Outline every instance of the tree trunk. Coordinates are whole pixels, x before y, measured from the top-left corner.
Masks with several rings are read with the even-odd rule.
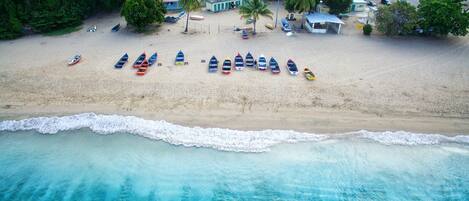
[[[302,15],[301,29],[305,28],[304,27],[305,17],[304,11]]]
[[[253,23],[253,29],[254,27],[253,31],[253,35],[257,34],[256,33],[256,20],[254,20]]]
[[[189,15],[191,13],[187,12],[186,23],[185,27],[185,31],[183,32],[187,33],[188,31],[188,29]]]

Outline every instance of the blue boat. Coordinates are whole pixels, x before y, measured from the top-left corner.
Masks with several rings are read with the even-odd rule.
[[[184,53],[180,50],[177,54],[175,60],[175,64],[178,65],[184,65],[185,57],[184,58]]]
[[[119,60],[115,65],[115,68],[119,68],[119,69],[123,67],[128,60],[129,57],[127,53],[125,53]]]
[[[244,68],[244,61],[242,56],[238,53],[237,57],[236,55],[234,60],[235,66],[235,70],[243,70]]]
[[[120,30],[120,23],[116,25],[112,28],[112,32],[116,32]]]
[[[141,54],[134,63],[133,66],[135,68],[139,68],[141,64],[142,64],[146,57],[146,53],[145,52]]]
[[[284,18],[281,20],[282,26],[282,31],[287,32],[291,32],[292,30],[290,25],[288,21]]]
[[[295,76],[298,74],[298,69],[296,64],[290,59],[289,59],[287,63],[287,68],[290,74],[290,75]]]
[[[248,52],[245,58],[245,63],[246,67],[253,67],[255,66],[255,62],[254,58],[250,52]]]
[[[269,62],[269,66],[271,70],[271,71],[273,74],[277,74],[280,73],[280,68],[277,61],[272,57],[271,58]]]
[[[212,56],[209,62],[208,70],[210,73],[214,73],[218,71],[218,61],[216,57],[214,56]]]
[[[248,36],[248,32],[246,30],[242,30],[242,35],[241,33],[242,39],[248,39],[249,37]]]
[[[151,66],[156,63],[157,59],[157,55],[158,56],[156,52],[155,53],[151,55],[152,56],[148,59],[148,63],[150,67]]]
[[[226,58],[223,63],[222,69],[222,73],[225,74],[230,74],[231,70],[231,60],[228,58]]]

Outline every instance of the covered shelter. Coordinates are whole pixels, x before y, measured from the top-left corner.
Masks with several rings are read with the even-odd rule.
[[[340,20],[337,16],[329,14],[323,13],[311,13],[307,15],[306,16],[305,24],[306,29],[312,33],[326,33],[329,31],[336,32],[334,33],[340,34],[342,24],[346,24],[344,22]]]

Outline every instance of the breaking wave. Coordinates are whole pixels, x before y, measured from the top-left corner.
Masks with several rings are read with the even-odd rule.
[[[8,120],[0,122],[0,131],[18,131],[33,130],[43,134],[53,134],[63,131],[75,130],[85,128],[90,128],[93,132],[101,134],[110,134],[120,132],[129,133],[145,137],[151,139],[159,140],[176,145],[181,145],[189,147],[201,147],[212,148],[225,151],[246,152],[260,152],[269,151],[269,147],[282,143],[311,142],[316,142],[332,138],[336,135],[316,134],[282,130],[244,131],[216,128],[185,127],[162,121],[147,120],[132,116],[108,115],[100,115],[92,113],[83,113],[75,115],[58,117],[39,117],[20,120]],[[405,145],[430,145],[448,142],[465,143],[469,144],[469,136],[463,135],[452,137],[436,134],[419,134],[402,131],[392,132],[371,132],[363,130],[355,132],[347,133],[344,136],[349,136],[370,139],[388,145],[394,144]]]
[[[361,137],[373,140],[384,144],[391,145],[431,145],[443,143],[460,143],[469,144],[469,135],[460,135],[452,137],[446,136],[439,134],[428,134],[414,133],[403,131],[399,131],[393,132],[389,131],[381,132],[373,132],[362,130],[357,132]]]
[[[214,128],[186,127],[162,121],[147,120],[131,116],[107,115],[99,115],[92,113],[85,113],[75,115],[59,117],[43,117],[31,118],[17,121],[13,120],[4,121],[0,122],[0,131],[11,131],[34,130],[40,133],[47,134],[54,134],[63,131],[74,130],[84,128],[88,128],[97,133],[102,134],[110,134],[118,132],[130,133],[152,139],[161,140],[176,145],[181,145],[189,147],[204,147],[227,151],[246,152],[259,152],[268,151],[271,146],[281,143],[289,143],[313,141],[319,141],[329,138],[325,135],[318,135],[289,131],[275,130],[253,131],[242,131],[227,129]]]

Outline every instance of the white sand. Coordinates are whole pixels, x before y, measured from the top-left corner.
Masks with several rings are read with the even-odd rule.
[[[376,35],[367,38],[354,28],[352,20],[348,21],[341,35],[328,34],[324,35],[300,33],[288,38],[279,29],[271,31],[264,27],[264,23],[273,21],[265,18],[258,25],[258,35],[248,40],[242,40],[239,33],[232,32],[233,26],[244,26],[236,11],[215,14],[199,12],[207,20],[190,22],[191,34],[181,34],[184,20],[174,25],[165,24],[154,34],[136,34],[125,28],[125,22],[116,14],[87,20],[81,31],[58,37],[32,36],[10,41],[0,41],[0,117],[7,118],[85,112],[112,113],[136,115],[154,119],[163,119],[180,124],[245,129],[279,128],[315,132],[338,132],[363,129],[378,130],[403,130],[452,134],[469,132],[469,37],[438,39],[414,38],[389,38]],[[250,50],[256,56],[262,54],[275,57],[281,66],[282,73],[278,75],[249,69],[229,75],[207,73],[207,65],[199,61],[216,55],[219,60],[229,57],[233,58],[238,51],[244,55]],[[163,66],[151,68],[148,74],[143,77],[136,76],[131,64],[143,50],[149,54],[157,50]],[[303,76],[293,77],[287,74],[285,65],[288,58],[294,59],[301,69],[308,66],[317,74],[318,80],[311,82],[305,80]],[[176,66],[172,65],[176,52],[180,49],[185,52],[190,64],[186,66]],[[130,62],[121,70],[114,69],[113,65],[125,51],[130,54]],[[72,68],[66,65],[67,58],[76,53],[81,53],[84,59]],[[110,28],[119,21],[124,27],[119,33],[111,33]],[[95,33],[87,33],[86,28],[96,23],[99,30]]]

